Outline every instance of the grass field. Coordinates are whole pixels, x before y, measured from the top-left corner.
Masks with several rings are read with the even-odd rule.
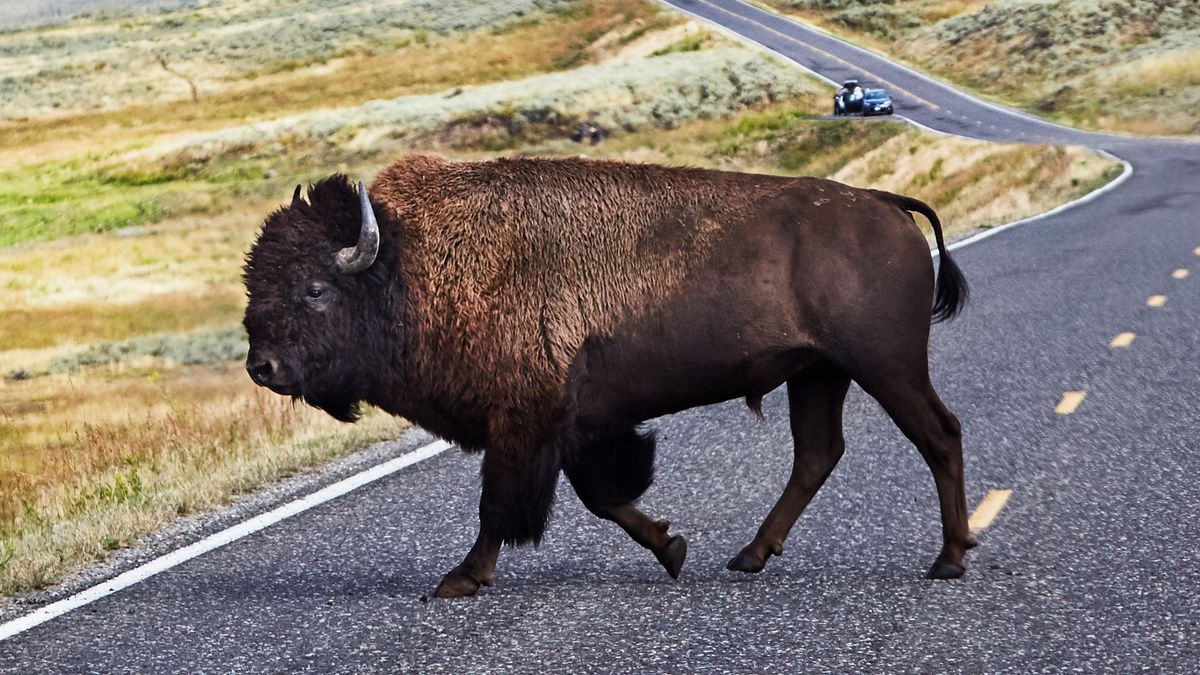
[[[982,0],[761,0],[761,4],[806,18],[834,32],[868,44],[919,67],[1013,105],[1067,124],[1106,130],[1148,134],[1200,134],[1200,10],[1195,3],[1170,0],[1016,0],[989,3]]]
[[[511,3],[325,0],[320,3],[281,2],[207,3],[185,11],[100,18],[0,35],[0,303],[0,592],[37,589],[180,515],[221,504],[263,484],[398,433],[401,423],[376,413],[353,428],[254,388],[240,367],[247,346],[239,325],[245,297],[239,280],[242,258],[263,216],[291,194],[291,186],[338,170],[366,178],[404,152],[425,151],[470,159],[513,153],[592,156],[797,175],[817,175],[914,194],[933,203],[955,234],[1045,210],[1110,180],[1114,165],[1081,149],[998,145],[927,135],[893,121],[821,121],[830,93],[825,85],[643,1]],[[566,137],[581,120],[603,125],[610,136],[597,146],[575,144]],[[28,45],[43,45],[46,88],[30,86]],[[269,29],[280,38],[268,52],[246,53],[242,38]],[[379,20],[378,9],[407,7],[404,22]],[[462,5],[457,22],[435,8]],[[289,33],[294,23],[330,30]],[[169,71],[158,65],[156,54],[167,54]]]

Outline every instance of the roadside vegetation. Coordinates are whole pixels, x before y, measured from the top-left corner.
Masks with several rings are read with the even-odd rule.
[[[211,3],[184,11],[90,19],[0,35],[0,409],[0,592],[9,594],[45,586],[179,515],[213,507],[270,481],[396,434],[401,423],[378,413],[352,427],[253,387],[243,372],[241,260],[265,214],[290,196],[292,186],[337,171],[368,177],[402,153],[419,151],[473,159],[513,153],[589,156],[798,175],[816,175],[913,194],[934,204],[954,234],[1029,215],[1085,193],[1112,177],[1113,164],[1081,149],[1000,145],[929,135],[890,120],[825,120],[828,86],[643,0],[490,2],[455,0],[272,2]],[[601,143],[575,143],[568,137],[582,123],[604,130]]]
[[[775,9],[800,16],[841,35],[863,41],[920,68],[1025,110],[1076,126],[1145,134],[1200,134],[1200,11],[1195,2],[1168,0],[1016,0],[1005,2],[985,2],[981,0],[760,0]]]

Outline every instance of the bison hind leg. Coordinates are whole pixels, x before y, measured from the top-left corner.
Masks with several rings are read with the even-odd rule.
[[[762,571],[770,557],[782,555],[784,543],[796,521],[837,464],[844,451],[842,431],[842,407],[850,381],[846,373],[828,361],[818,361],[787,381],[790,423],[794,444],[793,467],[785,489],[751,541],[726,565],[729,570],[751,573]]]
[[[630,428],[585,432],[581,441],[564,462],[564,471],[583,504],[596,516],[617,523],[637,542],[652,552],[672,578],[677,578],[686,557],[687,545],[683,537],[669,534],[669,521],[651,519],[633,504],[652,484],[655,444],[654,435]]]

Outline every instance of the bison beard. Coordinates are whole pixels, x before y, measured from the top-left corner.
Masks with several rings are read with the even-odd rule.
[[[645,419],[741,397],[754,409],[765,394],[787,383],[794,450],[792,476],[755,537],[729,564],[730,569],[755,573],[781,551],[789,530],[841,457],[841,403],[851,380],[877,399],[926,460],[934,476],[941,508],[944,545],[928,576],[942,578],[962,575],[964,551],[975,543],[967,528],[960,427],[929,383],[927,353],[930,320],[952,318],[967,300],[966,282],[946,250],[936,213],[918,200],[826,181],[582,160],[505,159],[475,164],[412,156],[384,170],[371,187],[369,200],[339,175],[318,183],[268,218],[246,264],[252,378],[286,392],[298,384],[304,400],[343,421],[355,421],[362,401],[407,418],[470,450],[483,450],[479,537],[465,559],[442,579],[439,597],[469,596],[491,582],[501,545],[541,541],[561,470],[590,512],[617,524],[676,577],[686,557],[686,542],[634,506],[653,481],[655,438],[637,429]],[[290,347],[270,343],[278,334],[302,344],[279,372],[304,372],[301,383],[272,380],[270,360]],[[928,217],[941,253],[936,285],[928,248],[909,211]]]
[[[361,417],[361,402],[366,395],[355,393],[363,391],[364,387],[351,364],[344,364],[333,362],[311,372],[302,380],[300,397],[308,404],[324,411],[341,422],[354,423]]]

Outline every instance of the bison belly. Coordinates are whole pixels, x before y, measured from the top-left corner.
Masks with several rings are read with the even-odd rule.
[[[715,270],[695,280],[661,309],[619,326],[609,337],[588,339],[573,365],[577,419],[586,426],[635,423],[666,414],[741,397],[759,397],[782,384],[790,376],[818,357],[799,316],[792,294],[772,283],[773,292],[756,291],[752,286],[763,286],[763,275],[748,275],[743,279],[756,281],[732,283]]]

